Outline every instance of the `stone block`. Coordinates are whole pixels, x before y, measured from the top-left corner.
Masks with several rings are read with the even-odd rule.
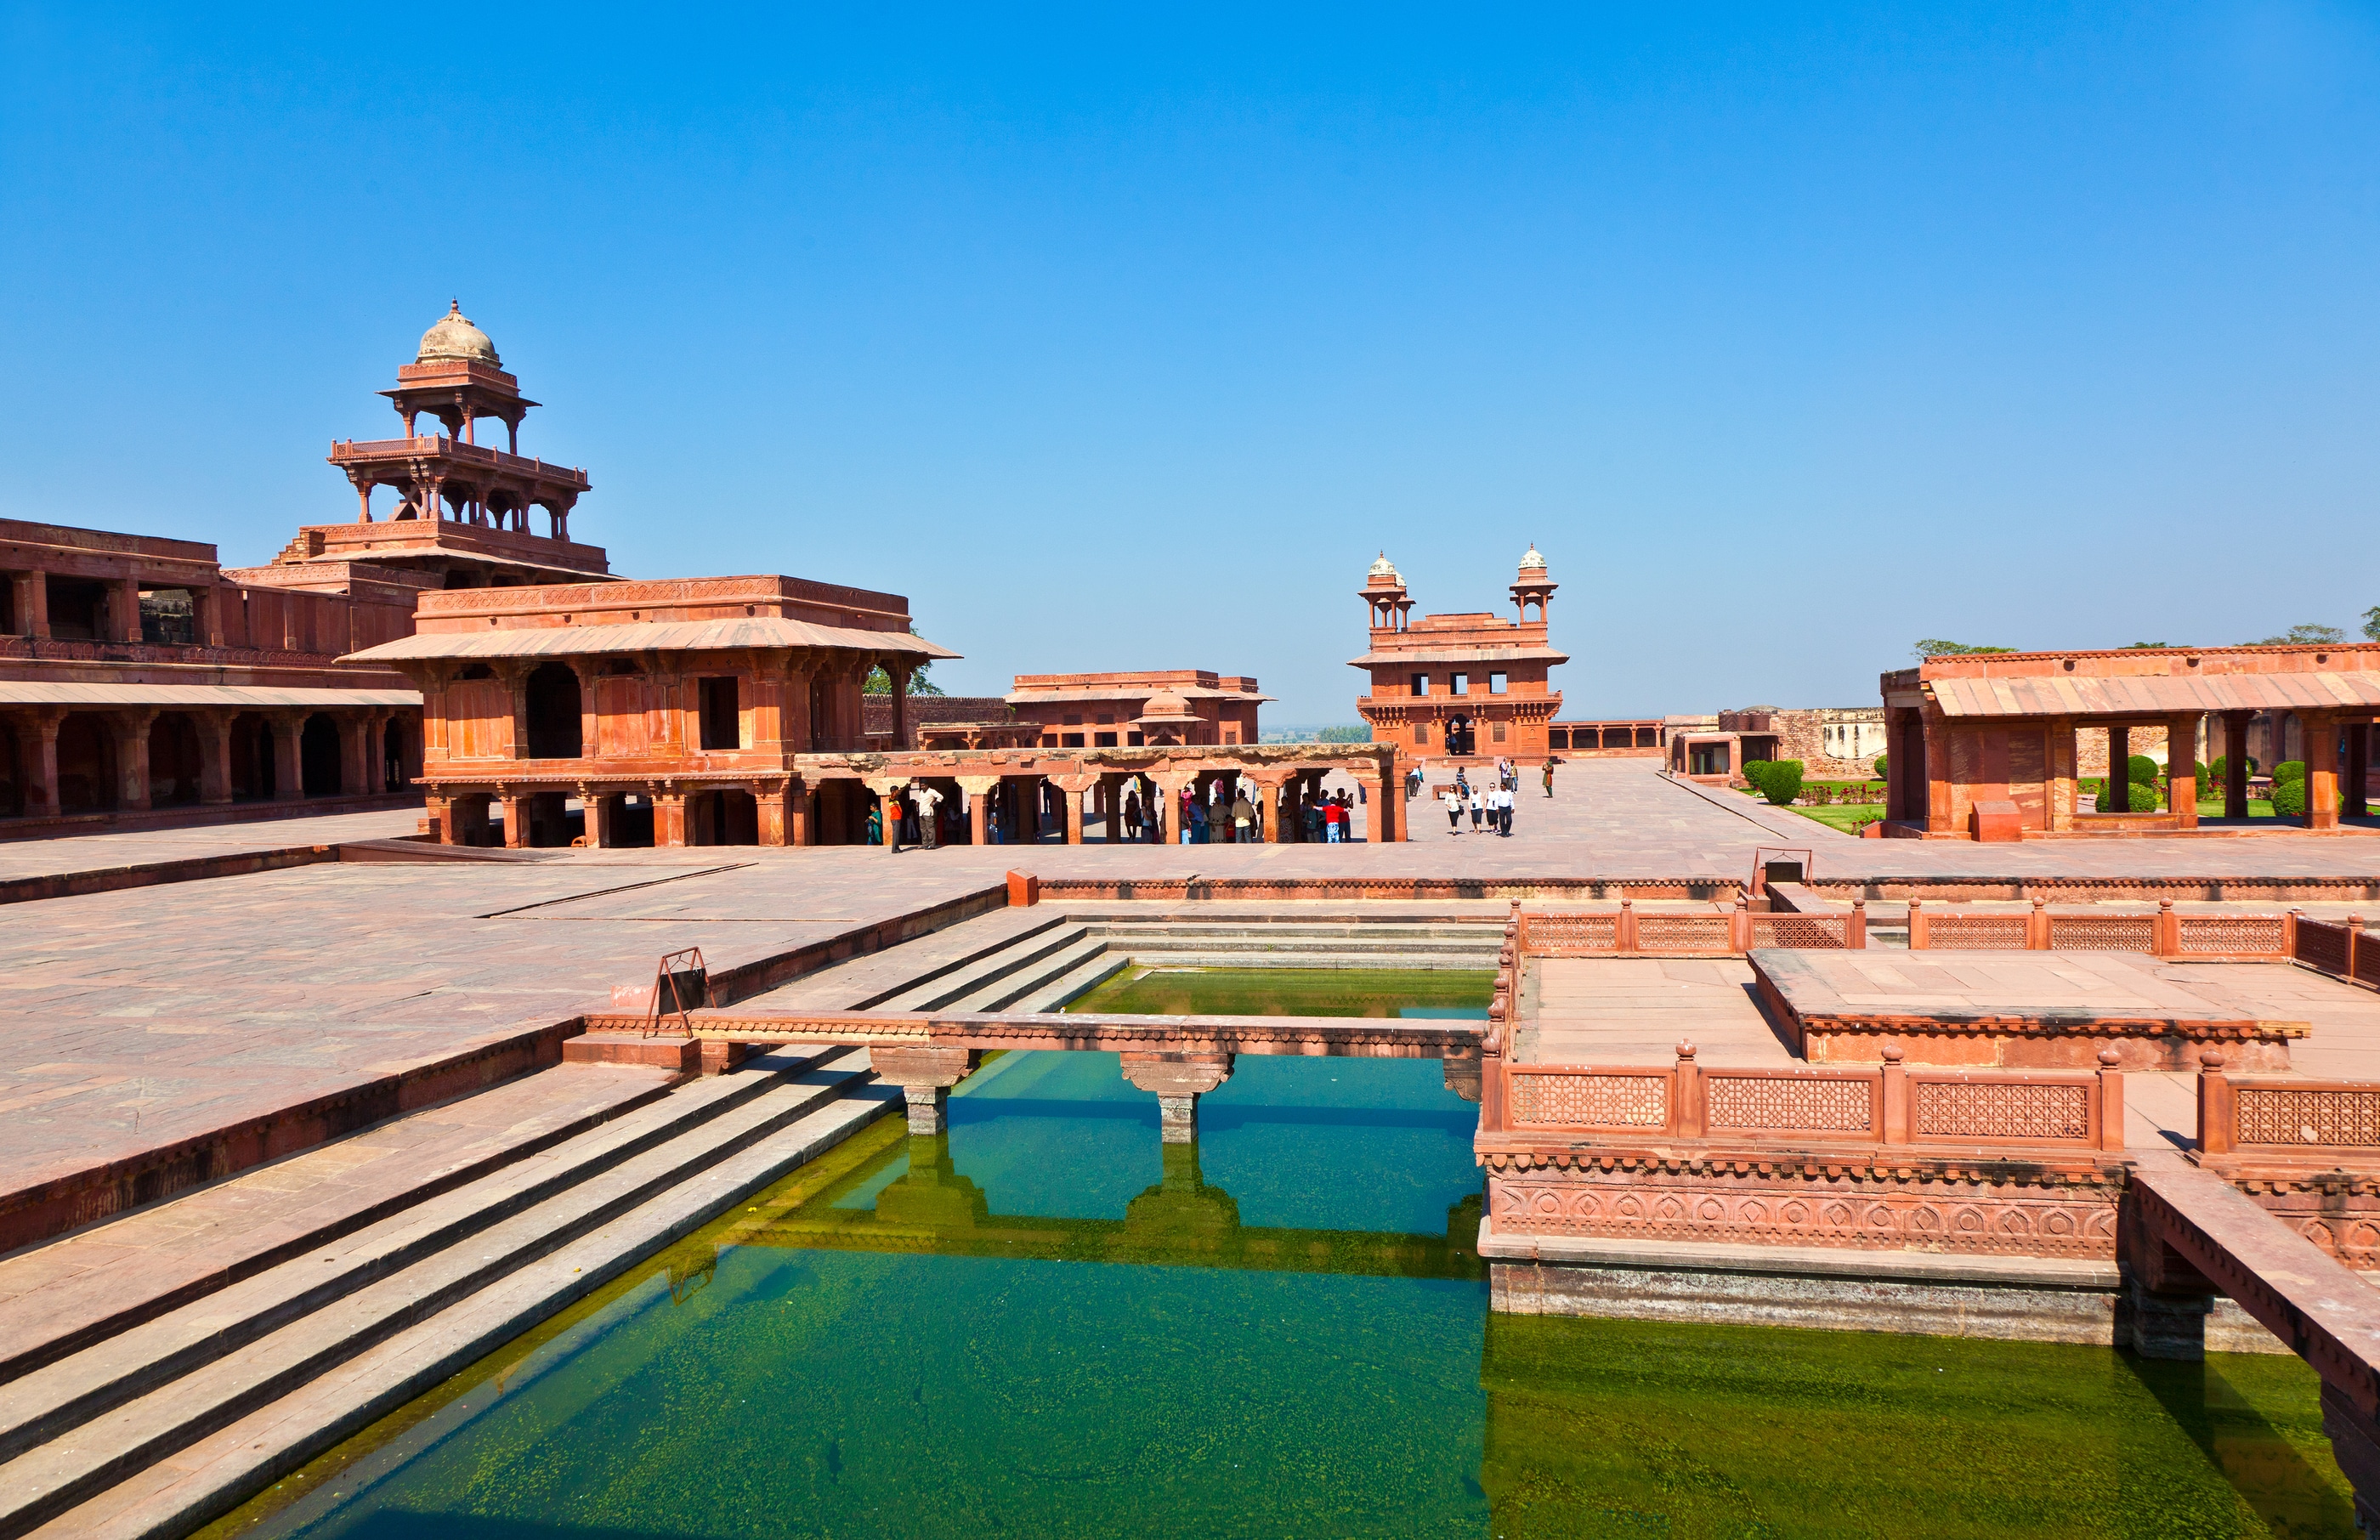
[[[2023,837],[2022,815],[2013,801],[1987,800],[1973,803],[1970,812],[1970,834],[1979,843],[2020,843]]]

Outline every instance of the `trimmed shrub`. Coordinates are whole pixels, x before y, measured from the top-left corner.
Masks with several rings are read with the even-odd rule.
[[[2135,755],[2129,758],[2127,768],[2127,779],[2134,784],[2155,786],[2159,779],[2158,768],[2153,760],[2146,756]]]
[[[2306,793],[2305,782],[2301,777],[2277,781],[2271,793],[2271,803],[2277,816],[2287,818],[2299,818],[2304,816],[2306,809]]]
[[[1740,770],[1742,776],[1755,790],[1765,791],[1764,779],[1770,767],[1770,762],[1763,760],[1746,760]]]
[[[2303,782],[2306,773],[2306,767],[2303,761],[2289,760],[2277,764],[2273,772],[2273,778],[2277,785],[2288,782]]]
[[[2154,786],[2134,782],[2129,785],[2129,810],[2134,813],[2154,812],[2158,810],[2160,799],[2157,790]]]
[[[1759,788],[1773,806],[1791,806],[1801,794],[1804,766],[1801,760],[1787,760],[1768,763]]]
[[[2224,782],[2228,778],[2229,762],[2228,755],[2217,758],[2210,769],[2210,772],[2216,782]],[[2255,774],[2260,767],[2258,761],[2251,756],[2247,760],[2248,771],[2250,775]]]
[[[1874,774],[1878,780],[1888,779],[1888,756],[1880,755],[1874,760]]]

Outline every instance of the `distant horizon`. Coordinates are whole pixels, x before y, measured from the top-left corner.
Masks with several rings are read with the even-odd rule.
[[[214,543],[231,566],[264,564],[299,527],[353,516],[329,443],[395,430],[382,390],[455,297],[534,400],[520,449],[589,473],[571,531],[639,577],[771,571],[905,594],[923,634],[966,655],[935,671],[953,694],[1003,694],[1013,673],[1193,667],[1257,675],[1286,718],[1326,724],[1354,712],[1367,565],[1385,549],[1422,612],[1494,612],[1531,542],[1549,559],[1565,718],[1594,720],[1867,700],[1920,637],[2081,651],[2193,633],[2207,647],[2318,624],[2353,633],[2380,591],[2354,560],[2306,560],[2379,515],[2380,16],[2309,3],[2014,12],[1976,4],[1894,11],[1097,13],[1025,20],[955,8],[681,19],[529,9],[476,18],[466,47],[366,15],[26,6],[4,15],[0,272],[16,294],[0,515]]]

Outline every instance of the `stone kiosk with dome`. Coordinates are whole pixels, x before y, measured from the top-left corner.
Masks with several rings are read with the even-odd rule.
[[[1384,552],[1372,565],[1361,594],[1370,610],[1369,648],[1350,664],[1369,671],[1370,687],[1355,703],[1376,743],[1394,744],[1402,763],[1430,759],[1543,759],[1548,750],[1548,727],[1560,712],[1562,697],[1549,685],[1549,669],[1569,660],[1550,647],[1547,613],[1553,589],[1545,557],[1532,546],[1521,559],[1510,593],[1517,614],[1509,621],[1491,612],[1426,614],[1415,622],[1402,577]]]

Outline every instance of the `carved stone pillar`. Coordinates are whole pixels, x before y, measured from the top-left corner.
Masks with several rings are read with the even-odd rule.
[[[2171,716],[2167,721],[2168,791],[2169,808],[2183,830],[2198,827],[2196,765],[2197,739],[2201,714],[2193,713]]]
[[[37,570],[11,574],[14,623],[19,633],[35,639],[45,639],[51,636],[46,606],[46,572]]]
[[[2221,713],[2225,730],[2225,815],[2226,819],[2243,819],[2249,817],[2248,776],[2248,736],[2254,711],[2233,709]]]
[[[791,784],[790,821],[787,837],[788,843],[795,846],[810,846],[820,843],[819,821],[819,787],[804,780],[795,780]]]
[[[664,786],[651,792],[654,815],[653,843],[655,847],[684,847],[686,843],[686,794],[674,786]]]
[[[2302,711],[2299,713],[2304,747],[2306,812],[2305,827],[2310,830],[2335,830],[2338,824],[2338,728],[2336,714],[2326,711]]]
[[[300,800],[304,794],[300,746],[303,724],[310,713],[303,710],[276,710],[266,714],[266,719],[271,734],[274,783],[274,801]]]
[[[798,780],[780,783],[765,783],[755,792],[758,823],[757,842],[761,846],[783,847],[789,843],[789,831],[792,821],[791,805],[800,794]]]
[[[2369,721],[2358,720],[2348,723],[2345,730],[2346,757],[2343,776],[2344,816],[2361,819],[2368,815],[2369,750],[2373,726]]]
[[[2127,724],[2115,724],[2108,727],[2108,770],[2100,801],[2099,811],[2121,813],[2130,811],[2130,730]]]
[[[500,661],[491,665],[492,670],[505,685],[509,694],[511,712],[511,758],[515,759],[529,758],[528,708],[526,685],[529,668],[525,662],[515,661]]]
[[[605,794],[604,788],[589,783],[580,783],[575,791],[582,804],[583,819],[582,836],[588,848],[613,848],[616,843],[613,826],[616,799]]]
[[[137,578],[128,576],[109,581],[109,630],[113,640],[129,644],[138,644],[143,639],[140,614],[140,585]]]
[[[119,810],[140,811],[151,808],[150,734],[159,712],[155,708],[115,712],[109,719],[116,738],[116,766],[117,770],[116,806]]]
[[[1182,1054],[1125,1051],[1120,1055],[1123,1078],[1159,1098],[1162,1143],[1184,1144],[1194,1142],[1196,1136],[1196,1106],[1198,1097],[1220,1086],[1232,1073],[1234,1055]]]
[[[214,585],[201,584],[188,588],[193,607],[193,639],[196,645],[216,648],[225,646],[222,614],[222,590]]]
[[[372,752],[372,713],[350,710],[334,713],[334,720],[340,740],[340,794],[365,795],[375,789],[372,772],[377,757]]]
[[[530,795],[515,788],[501,788],[498,796],[504,828],[505,848],[526,848],[530,844],[529,816]]]
[[[880,1081],[901,1086],[906,1102],[909,1132],[912,1136],[932,1136],[944,1132],[948,1089],[973,1071],[980,1061],[980,1052],[962,1048],[874,1045],[868,1049],[871,1067]]]
[[[63,708],[42,708],[27,711],[18,719],[23,725],[22,748],[27,782],[24,791],[24,817],[55,817],[60,811],[58,788],[57,739],[67,710]]]
[[[228,805],[233,799],[230,764],[233,712],[223,709],[208,709],[191,713],[200,747],[200,802],[202,806]]]
[[[584,658],[565,659],[577,679],[580,696],[580,758],[598,758],[600,746],[600,718],[597,687],[598,673],[595,660]]]
[[[1000,783],[1000,777],[981,775],[963,775],[956,778],[959,786],[968,799],[970,843],[978,847],[989,843],[989,817],[990,794]]]
[[[453,806],[447,798],[433,794],[425,797],[424,810],[433,843],[451,845],[460,843],[453,814]]]

